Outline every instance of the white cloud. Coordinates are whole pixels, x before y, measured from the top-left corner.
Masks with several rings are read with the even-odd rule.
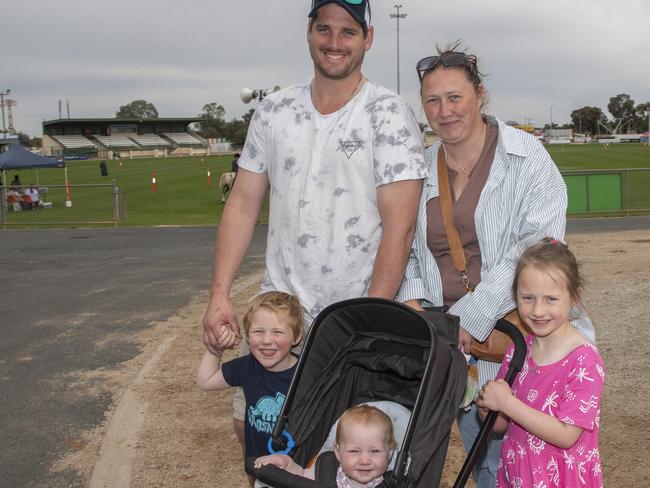
[[[166,0],[113,1],[108,4],[95,1],[63,0],[56,2],[22,1],[3,6],[0,45],[5,46],[0,71],[0,91],[10,88],[19,105],[13,110],[16,129],[40,136],[42,119],[58,117],[57,99],[70,101],[72,117],[112,116],[120,105],[141,97],[155,104],[161,116],[194,116],[204,104],[216,100],[226,108],[226,118],[239,117],[251,107],[238,100],[241,87],[259,88],[296,83],[311,76],[312,70],[305,39],[309,0],[170,1]],[[601,0],[549,0],[545,2],[466,0],[445,3],[426,0],[402,0],[402,11],[408,16],[400,22],[400,71],[401,91],[423,121],[414,66],[418,59],[434,52],[434,47],[461,38],[478,57],[491,98],[490,109],[503,119],[530,120],[540,125],[548,121],[552,105],[554,122],[567,122],[575,104],[606,107],[609,96],[628,92],[637,103],[650,101],[650,68],[648,62],[650,4],[644,0],[609,1]],[[375,43],[367,56],[364,71],[371,79],[396,90],[396,22],[389,18],[394,2],[376,0],[372,3]]]

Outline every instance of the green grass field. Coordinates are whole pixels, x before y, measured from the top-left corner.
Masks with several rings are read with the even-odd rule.
[[[67,165],[72,194],[72,207],[65,208],[65,188],[52,185],[64,185],[64,170],[58,169],[7,171],[7,181],[18,173],[23,184],[37,183],[42,187],[48,187],[50,192],[46,199],[53,203],[52,208],[35,211],[8,212],[8,224],[49,225],[71,224],[85,222],[110,222],[113,216],[112,187],[77,187],[81,185],[110,184],[113,178],[125,198],[128,219],[119,224],[137,226],[164,225],[215,225],[219,222],[223,208],[218,187],[220,173],[230,170],[232,155],[223,156],[141,159],[107,161],[109,177],[100,177],[99,160],[79,161],[69,161]],[[268,205],[265,205],[260,215],[260,222],[267,222]],[[152,192],[152,174],[156,172],[156,191]],[[208,169],[211,174],[211,184],[208,186]]]
[[[110,225],[113,214],[111,187],[81,187],[76,185],[110,184],[113,178],[125,197],[128,218],[119,224],[133,226],[170,225],[217,225],[224,206],[219,200],[218,180],[221,173],[230,169],[231,155],[220,156],[142,159],[107,161],[109,177],[100,177],[99,160],[67,162],[69,179],[72,189],[72,207],[65,208],[65,188],[52,185],[65,185],[63,169],[7,171],[7,182],[17,173],[24,184],[37,183],[50,189],[47,199],[52,203],[52,208],[35,211],[7,212],[8,227],[26,227],[88,225]],[[644,168],[647,172],[635,173],[629,184],[632,208],[650,209],[650,148],[639,144],[626,144],[610,145],[608,149],[598,144],[584,145],[548,145],[547,148],[560,170],[594,170]],[[265,204],[258,221],[267,222],[269,204]],[[151,176],[156,171],[157,191],[152,193]],[[207,181],[208,168],[211,172],[211,186]]]
[[[644,146],[640,144],[610,144],[606,150],[602,144],[580,144],[570,145],[547,145],[546,147],[553,159],[561,170],[588,170],[643,168],[650,168],[650,146]]]

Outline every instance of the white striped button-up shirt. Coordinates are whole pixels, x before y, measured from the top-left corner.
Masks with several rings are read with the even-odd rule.
[[[499,136],[494,158],[488,178],[479,198],[474,217],[482,258],[481,280],[473,293],[468,293],[450,307],[449,313],[459,316],[461,326],[477,340],[482,341],[490,334],[497,320],[516,307],[512,289],[512,283],[517,262],[523,251],[546,236],[563,239],[565,230],[567,202],[566,186],[560,173],[546,150],[532,135],[506,125],[492,116],[487,116],[488,123],[498,124]],[[440,144],[428,148],[424,153],[430,168],[420,201],[414,241],[402,284],[397,297],[401,301],[421,298],[424,306],[443,306],[443,294],[440,273],[436,262],[427,245],[427,229],[426,203],[431,199],[439,196],[437,166],[437,156]],[[500,364],[479,360],[479,386],[496,376]],[[571,322],[575,328],[591,342],[595,341],[593,325],[585,315]]]

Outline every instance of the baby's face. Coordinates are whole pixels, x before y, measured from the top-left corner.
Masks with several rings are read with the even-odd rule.
[[[366,425],[355,422],[347,425],[341,433],[340,445],[335,446],[335,453],[343,471],[349,478],[358,483],[365,484],[383,475],[388,465],[390,452],[387,440],[387,435],[385,427],[380,425]]]

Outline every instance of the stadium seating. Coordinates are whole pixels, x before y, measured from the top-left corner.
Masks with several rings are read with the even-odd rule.
[[[96,149],[95,145],[92,141],[85,137],[81,135],[53,135],[52,137],[60,144],[67,149],[74,149],[89,148]]]
[[[203,145],[201,141],[190,134],[185,132],[179,133],[164,133],[163,135],[169,139],[174,145],[179,146],[193,146],[202,147]]]
[[[164,139],[155,134],[144,134],[140,135],[131,137],[132,140],[142,147],[154,148],[157,147],[169,147],[170,143]]]
[[[95,138],[97,141],[107,148],[127,148],[138,149],[139,147],[136,143],[124,135],[120,135],[106,136],[96,135]]]

